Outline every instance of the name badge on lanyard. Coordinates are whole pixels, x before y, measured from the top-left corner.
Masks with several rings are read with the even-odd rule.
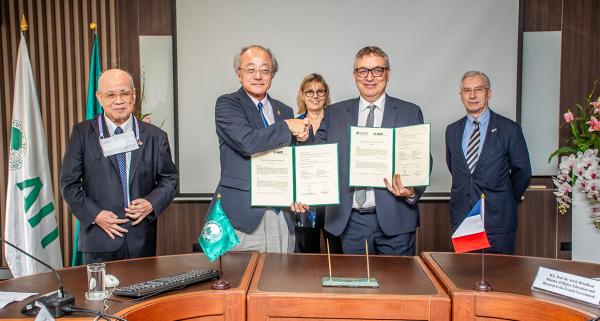
[[[135,150],[139,148],[142,143],[139,137],[139,126],[134,116],[135,136],[134,132],[130,131],[104,138],[104,131],[101,118],[104,116],[100,115],[98,117],[98,124],[100,135],[99,141],[103,152],[104,157],[127,152]]]

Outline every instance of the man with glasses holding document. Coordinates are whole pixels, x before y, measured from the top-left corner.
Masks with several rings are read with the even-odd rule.
[[[156,126],[137,120],[133,113],[136,95],[132,77],[124,70],[112,69],[103,72],[98,81],[99,88],[96,97],[104,109],[104,113],[74,126],[63,162],[60,178],[61,192],[70,209],[80,222],[79,247],[83,254],[84,263],[95,263],[132,258],[154,256],[156,251],[157,216],[165,210],[175,196],[178,174],[172,159],[167,134]]]
[[[415,230],[419,223],[419,214],[417,202],[426,187],[411,188],[402,186],[402,177],[397,173],[390,181],[382,175],[378,180],[380,184],[384,182],[387,189],[381,188],[350,186],[350,178],[349,161],[351,156],[349,130],[351,126],[394,128],[424,123],[422,113],[417,105],[388,96],[385,91],[390,74],[389,60],[387,54],[378,47],[371,46],[363,48],[356,54],[353,75],[360,97],[336,103],[327,108],[320,127],[314,135],[314,143],[339,143],[340,191],[340,206],[327,206],[325,216],[325,230],[341,238],[344,254],[365,254],[365,238],[368,242],[369,253],[388,255],[414,255]],[[294,204],[295,211],[306,211],[306,205]]]

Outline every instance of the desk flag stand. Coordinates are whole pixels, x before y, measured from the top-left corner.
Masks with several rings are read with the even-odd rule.
[[[483,247],[481,250],[481,280],[474,283],[473,288],[475,290],[481,292],[489,292],[493,290],[491,284],[485,280],[485,253]],[[485,227],[485,194],[482,194],[481,197],[482,200],[481,207],[482,220]]]
[[[365,240],[366,267],[367,271],[367,278],[334,277],[332,276],[332,272],[331,257],[329,243],[327,238],[327,252],[329,272],[329,276],[323,277],[322,280],[322,287],[348,287],[355,288],[359,287],[364,288],[378,288],[379,285],[376,279],[370,277],[370,269],[368,247],[368,243],[366,239]]]
[[[223,269],[222,260],[222,256],[223,255],[219,256],[219,270],[220,274],[219,275],[219,279],[215,281],[211,284],[211,288],[217,290],[225,290],[230,288],[230,283],[227,281],[223,279]]]

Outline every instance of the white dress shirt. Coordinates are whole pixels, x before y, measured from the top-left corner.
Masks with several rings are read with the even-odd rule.
[[[259,101],[263,103],[263,114],[265,117],[267,121],[268,125],[270,125],[274,123],[275,122],[273,110],[272,106],[267,98],[269,96],[265,95],[265,96],[266,97]],[[247,93],[249,97],[250,97],[257,109],[258,109],[258,106],[259,100],[258,100],[252,96]]]

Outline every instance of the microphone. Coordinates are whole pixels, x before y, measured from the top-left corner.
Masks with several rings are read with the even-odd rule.
[[[55,273],[59,283],[58,290],[39,297],[28,303],[22,308],[21,313],[30,316],[35,316],[39,311],[37,304],[42,304],[46,306],[53,317],[59,317],[63,316],[68,312],[64,308],[75,303],[75,298],[64,291],[62,280],[59,274],[53,267],[30,254],[8,241],[0,237],[0,241],[1,241],[36,261]]]

